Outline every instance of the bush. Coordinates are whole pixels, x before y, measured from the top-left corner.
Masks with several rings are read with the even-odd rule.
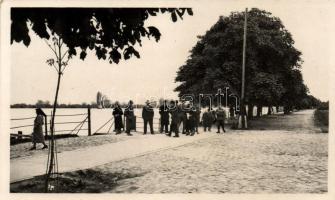
[[[320,104],[317,108],[317,110],[329,110],[329,102],[327,101],[328,102],[324,102],[320,103]]]
[[[321,126],[328,126],[329,124],[329,111],[327,110],[319,110],[319,109],[314,112],[314,117],[316,124],[316,125]]]

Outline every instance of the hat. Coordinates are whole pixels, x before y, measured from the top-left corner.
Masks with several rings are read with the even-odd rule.
[[[46,115],[42,109],[40,108],[36,108],[36,113],[38,114],[42,114],[40,115],[46,116]]]
[[[150,104],[150,101],[148,100],[147,99],[145,103],[147,104]]]

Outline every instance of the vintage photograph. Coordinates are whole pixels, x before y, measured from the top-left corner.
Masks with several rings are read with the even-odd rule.
[[[9,47],[8,51],[10,95],[8,123],[10,130],[2,130],[2,134],[8,134],[9,174],[9,193],[51,193],[172,194],[329,194],[329,108],[332,47],[330,42],[333,35],[334,1],[298,1],[294,3],[273,0],[262,3],[246,3],[239,1],[192,2],[188,4],[149,5],[141,6],[118,5],[74,6],[34,6],[20,6],[16,4],[8,6]]]

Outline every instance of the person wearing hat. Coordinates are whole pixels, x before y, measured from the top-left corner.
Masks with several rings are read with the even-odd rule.
[[[33,147],[29,150],[36,150],[36,145],[37,143],[41,143],[44,145],[42,149],[45,149],[49,147],[45,144],[45,141],[43,133],[44,118],[46,115],[41,108],[37,108],[36,111],[36,117],[34,121],[34,126],[32,135],[32,139]]]
[[[179,113],[177,105],[175,101],[171,101],[170,103],[170,107],[169,112],[171,115],[171,122],[170,127],[169,134],[166,135],[170,137],[171,137],[173,131],[175,134],[174,138],[175,137],[179,137],[179,132],[178,128],[179,120]]]
[[[123,113],[122,109],[118,101],[116,101],[115,104],[115,106],[113,110],[114,121],[116,134],[120,134],[123,127],[122,117]]]
[[[199,105],[198,105],[196,106],[195,107],[195,114],[194,112],[195,116],[195,131],[198,135],[199,133],[198,129],[200,122],[200,120],[201,110]]]
[[[133,101],[131,100],[130,100],[126,109],[125,110],[124,115],[126,119],[126,132],[128,136],[132,136],[132,134],[130,132],[132,126],[135,122],[135,118],[133,105]]]
[[[164,100],[164,104],[163,102],[159,109],[159,113],[161,117],[160,118],[160,133],[163,133],[164,128],[165,129],[165,133],[169,133],[168,129],[169,121],[169,113],[167,104],[167,100]]]
[[[194,136],[195,133],[196,113],[192,106],[188,103],[187,106],[187,111],[185,111],[186,115],[186,120],[185,127],[186,125],[185,132],[186,130],[186,135],[189,135]]]
[[[179,105],[177,104],[179,118],[177,127],[179,131],[181,124],[182,126],[182,134],[185,134],[186,132],[187,115],[187,114],[183,107],[183,104],[179,104]],[[184,105],[188,105],[190,103],[186,102],[186,104],[184,101]]]
[[[149,122],[150,130],[151,134],[154,134],[153,126],[153,122],[154,112],[153,108],[150,104],[149,100],[147,100],[145,105],[142,110],[142,117],[144,121],[144,134],[148,133],[147,132],[147,125]]]
[[[226,113],[224,109],[220,106],[219,106],[216,112],[216,121],[218,129],[217,133],[220,133],[220,127],[222,127],[223,131],[223,132],[227,132],[225,131],[224,122],[226,117]]]
[[[207,111],[203,114],[202,119],[204,130],[204,132],[208,131],[206,130],[211,131],[211,129],[215,116],[214,118],[212,111],[211,113],[211,108],[208,108],[208,111]]]
[[[195,136],[194,135],[197,130],[196,128],[197,126],[197,113],[198,115],[197,111],[192,109],[192,110],[189,111],[190,116],[189,117],[188,121],[189,125],[188,124],[189,128],[188,129],[191,136]],[[197,133],[199,134],[198,131]]]

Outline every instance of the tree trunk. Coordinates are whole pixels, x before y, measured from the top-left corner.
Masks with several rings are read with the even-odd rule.
[[[263,106],[259,105],[257,107],[257,117],[260,117],[262,114],[262,107]]]
[[[268,109],[267,115],[271,115],[272,113],[272,106],[269,106]]]
[[[58,77],[56,91],[53,108],[51,120],[51,126],[50,124],[51,131],[50,129],[51,140],[49,149],[50,155],[50,159],[48,163],[49,166],[47,166],[47,172],[45,182],[45,192],[48,192],[49,179],[52,172],[55,166],[55,145],[54,138],[55,130],[54,128],[56,111],[58,104],[58,96],[59,92],[60,84],[62,73],[62,69],[61,48],[60,41],[59,39],[58,51],[58,58],[56,54],[56,56],[58,61]]]
[[[284,106],[284,113],[285,115],[290,113],[290,111],[288,107],[289,106]]]
[[[289,106],[284,106],[284,114],[289,114],[290,112],[290,110]]]
[[[53,169],[55,160],[54,149],[55,149],[54,142],[54,128],[55,116],[57,107],[58,95],[60,86],[61,74],[60,72],[58,75],[58,78],[56,91],[53,108],[51,120],[50,130],[50,134],[51,138],[50,137],[51,143],[49,148],[50,154],[50,159],[46,178],[45,185],[46,193],[48,190],[49,179]]]
[[[279,106],[276,106],[276,113],[280,112],[279,111]]]
[[[231,106],[229,110],[230,114],[230,117],[233,118],[235,116],[234,109],[235,111],[234,107]]]
[[[239,114],[238,123],[238,128],[241,129],[246,129],[248,127],[247,123],[246,108],[245,104],[244,103],[242,99],[241,101],[241,105]]]
[[[248,114],[247,115],[248,119],[252,119],[253,117],[253,111],[254,105],[250,104],[248,106]]]

